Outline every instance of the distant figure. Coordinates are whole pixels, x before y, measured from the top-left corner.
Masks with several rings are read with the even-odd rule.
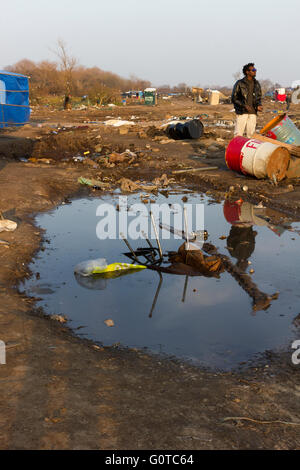
[[[64,109],[66,110],[70,110],[71,108],[71,99],[70,94],[66,94],[65,96],[64,103]]]
[[[292,99],[292,95],[290,91],[288,91],[286,97],[286,108],[287,112],[289,110]]]
[[[234,106],[237,117],[234,136],[243,136],[246,129],[248,139],[251,138],[255,132],[257,119],[257,112],[262,110],[262,102],[261,104],[262,96],[261,87],[259,83],[256,79],[256,73],[257,71],[252,62],[243,67],[244,78],[235,83],[232,93],[232,102]]]

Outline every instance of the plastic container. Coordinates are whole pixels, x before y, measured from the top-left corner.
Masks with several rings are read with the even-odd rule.
[[[286,114],[283,114],[278,116],[273,119],[261,130],[261,134],[279,141],[294,145],[300,145],[300,131]]]
[[[107,268],[107,263],[106,259],[102,258],[98,258],[100,259],[90,260],[84,261],[76,265],[74,269],[74,273],[83,276],[89,276],[92,274],[94,274],[97,269],[102,270]]]
[[[243,160],[242,150],[244,146],[248,141],[249,139],[245,138],[241,136],[238,136],[233,139],[230,142],[226,150],[225,158],[228,168],[234,171],[241,172],[242,172],[242,158]]]
[[[284,94],[278,94],[277,96],[277,100],[280,102],[285,102],[286,100],[286,96],[288,95]]]
[[[235,137],[229,144],[227,148],[225,157],[227,165],[232,170],[245,174],[253,176],[259,179],[265,178],[267,177],[271,179],[275,177],[277,181],[281,181],[286,175],[290,160],[290,155],[287,149],[271,143],[260,141],[257,139],[246,139],[242,137]]]
[[[243,157],[242,164],[242,169],[244,173],[254,176],[259,179],[267,177],[272,178],[274,174],[278,182],[285,177],[288,166],[290,160],[290,156],[288,150],[277,145],[265,142],[261,142],[251,138],[245,145],[242,150]]]

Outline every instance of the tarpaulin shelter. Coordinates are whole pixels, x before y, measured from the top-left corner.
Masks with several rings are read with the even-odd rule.
[[[0,128],[12,126],[21,126],[27,123],[30,117],[29,96],[29,80],[27,76],[6,71],[0,71]]]

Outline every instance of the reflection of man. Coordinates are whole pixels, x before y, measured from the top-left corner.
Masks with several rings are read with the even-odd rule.
[[[255,248],[255,239],[257,232],[253,230],[252,226],[244,226],[233,225],[231,228],[230,233],[227,239],[227,247],[229,251],[231,256],[237,259],[237,267],[243,271],[246,271],[248,264],[248,260],[251,256]]]
[[[235,83],[232,93],[232,99],[237,117],[235,130],[234,133],[235,136],[243,136],[246,128],[247,137],[251,138],[255,132],[258,111],[262,111],[262,107],[261,103],[262,95],[260,84],[256,79],[256,69],[253,63],[249,63],[243,67],[244,78]]]

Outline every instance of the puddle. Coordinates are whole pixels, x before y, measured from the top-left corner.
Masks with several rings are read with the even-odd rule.
[[[208,242],[218,247],[218,252],[228,256],[233,264],[246,271],[254,270],[251,278],[260,291],[271,295],[279,291],[279,298],[272,301],[268,310],[253,311],[252,300],[230,273],[226,271],[220,274],[220,278],[211,277],[176,275],[156,272],[148,269],[109,279],[74,276],[73,272],[76,264],[86,259],[106,258],[108,262],[131,262],[123,253],[128,250],[122,240],[99,240],[96,236],[96,226],[99,220],[95,215],[100,199],[80,199],[37,217],[37,224],[46,229],[46,235],[50,242],[31,264],[32,278],[25,282],[24,289],[28,295],[40,295],[36,306],[41,306],[46,313],[66,315],[70,321],[69,325],[81,335],[105,345],[120,345],[135,348],[145,348],[152,352],[170,355],[203,366],[229,370],[255,357],[267,350],[290,349],[291,342],[297,338],[297,318],[300,308],[299,273],[300,259],[298,223],[289,224],[281,219],[280,214],[246,204],[217,204],[200,194],[176,193],[167,196],[160,195],[155,197],[156,203],[181,204],[183,195],[188,197],[188,203],[205,203],[205,228],[209,234]],[[177,251],[183,240],[162,240],[163,251]],[[128,196],[128,206],[140,201],[140,194]],[[102,197],[102,201],[117,204],[117,195]],[[130,241],[133,247],[147,246],[145,241]],[[104,322],[108,319],[113,319],[114,327],[108,327]]]

